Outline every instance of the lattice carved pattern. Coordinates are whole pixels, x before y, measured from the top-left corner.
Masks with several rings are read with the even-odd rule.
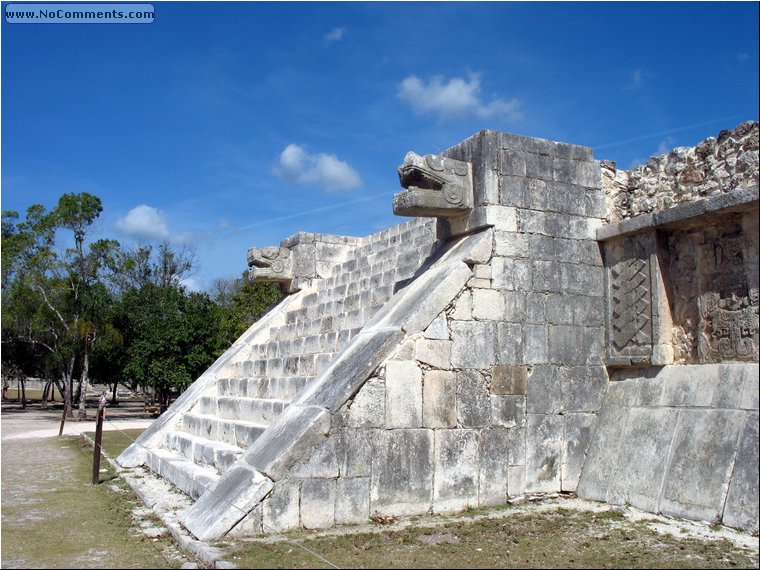
[[[645,259],[634,258],[620,261],[610,268],[611,325],[612,343],[615,349],[622,352],[629,348],[650,347],[652,338],[651,303],[649,265]]]

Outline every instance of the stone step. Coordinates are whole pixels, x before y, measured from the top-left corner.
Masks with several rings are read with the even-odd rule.
[[[220,476],[213,467],[199,465],[188,460],[176,452],[166,448],[155,448],[148,451],[146,464],[150,469],[169,481],[193,499],[197,499],[208,490],[214,488]]]
[[[313,376],[294,376],[290,377],[260,377],[226,378],[219,379],[217,386],[217,392],[219,397],[246,397],[250,398],[275,399],[290,401],[294,400],[304,389]]]
[[[214,468],[217,473],[221,475],[241,456],[244,450],[236,446],[203,438],[184,432],[173,431],[165,433],[165,442],[168,449],[180,455],[185,459],[199,465]]]
[[[266,398],[257,398],[233,396],[202,396],[198,401],[196,408],[197,413],[204,415],[213,416],[219,419],[240,420],[250,423],[262,425],[269,425],[278,417],[289,404],[291,400],[285,400]]]
[[[181,425],[181,431],[210,440],[214,440],[245,449],[249,446],[267,429],[268,425],[238,420],[219,418],[215,416],[201,414],[194,411],[184,414]]]

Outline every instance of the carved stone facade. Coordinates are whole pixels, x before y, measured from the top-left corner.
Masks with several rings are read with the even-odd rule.
[[[669,237],[670,269],[674,325],[673,336],[676,361],[683,363],[713,363],[727,361],[758,361],[758,284],[757,210],[753,213],[725,215],[715,219],[709,224],[673,232]]]

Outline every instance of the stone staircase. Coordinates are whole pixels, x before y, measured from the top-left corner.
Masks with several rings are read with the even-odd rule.
[[[361,239],[348,259],[336,264],[328,278],[312,280],[309,286],[291,296],[289,305],[257,340],[242,347],[183,411],[164,424],[159,437],[153,437],[143,445],[148,449],[144,464],[195,500],[214,487],[218,480],[283,412],[335,359],[379,309],[418,272],[425,261],[437,248],[434,220],[417,219]]]

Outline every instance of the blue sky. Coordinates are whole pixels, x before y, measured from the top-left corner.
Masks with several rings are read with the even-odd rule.
[[[125,244],[165,239],[197,248],[198,266],[190,286],[205,289],[215,278],[239,275],[246,267],[247,248],[275,244],[298,230],[362,236],[406,220],[392,215],[391,196],[400,189],[395,169],[409,149],[422,154],[440,152],[484,128],[591,146],[596,158],[614,160],[624,169],[678,146],[689,146],[758,115],[758,3],[700,3],[318,2],[155,2],[155,22],[130,25],[2,24],[2,208],[23,211],[33,202],[52,207],[63,192],[90,192],[104,200],[96,237],[116,238]]]

